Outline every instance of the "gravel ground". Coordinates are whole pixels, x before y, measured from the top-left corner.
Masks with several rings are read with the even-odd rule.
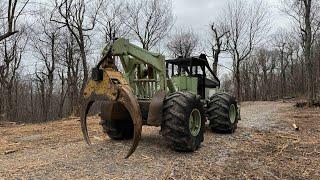
[[[273,102],[246,102],[241,104],[241,113],[242,119],[239,123],[236,133],[229,135],[214,134],[208,129],[205,135],[205,140],[199,150],[193,153],[178,153],[171,150],[159,133],[159,128],[149,127],[143,127],[142,139],[135,153],[128,159],[123,159],[130,146],[131,141],[118,142],[112,141],[101,133],[97,118],[91,118],[89,125],[91,139],[93,140],[93,145],[89,148],[84,142],[80,130],[78,118],[65,119],[48,123],[27,125],[3,125],[0,129],[1,134],[0,141],[0,179],[142,179],[250,179],[318,179],[320,174],[320,122],[320,109],[294,109],[293,103]],[[293,131],[292,122],[300,126],[300,131]]]

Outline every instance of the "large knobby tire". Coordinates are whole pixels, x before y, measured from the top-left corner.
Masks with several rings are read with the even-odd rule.
[[[108,104],[102,104],[101,107],[101,119],[100,124],[102,127],[103,132],[107,134],[111,139],[116,140],[129,140],[133,138],[134,132],[134,126],[130,116],[126,115],[125,116],[120,118],[116,116],[115,117],[114,119],[109,119],[105,118],[104,113],[106,113],[106,108],[108,108]],[[129,113],[125,110],[123,114],[127,114]]]
[[[208,119],[210,122],[210,128],[211,128],[213,132],[224,133],[234,133],[237,128],[238,118],[238,110],[236,98],[226,93],[217,93],[212,96],[209,101],[207,111]]]
[[[100,123],[102,127],[104,133],[106,133],[111,139],[116,140],[129,140],[133,138],[134,132],[133,122],[115,121],[109,121],[101,120]]]
[[[204,139],[205,123],[205,114],[203,106],[200,100],[200,96],[187,92],[176,92],[166,97],[164,104],[163,115],[163,120],[161,128],[161,133],[170,144],[173,149],[177,151],[181,151],[192,152],[198,149],[201,143]]]

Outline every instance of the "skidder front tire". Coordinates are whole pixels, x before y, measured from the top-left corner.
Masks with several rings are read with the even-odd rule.
[[[213,132],[224,133],[234,133],[237,128],[238,118],[238,110],[236,98],[226,93],[217,93],[212,96],[208,104],[207,114],[210,122],[210,126]]]
[[[183,151],[192,152],[198,149],[201,143],[204,139],[205,123],[205,119],[203,106],[200,100],[200,96],[187,92],[176,92],[166,97],[164,104],[163,115],[163,122],[161,128],[161,132],[164,137],[168,140],[172,148],[177,151]]]
[[[101,106],[101,119],[100,124],[102,127],[103,132],[107,134],[112,140],[129,140],[133,138],[134,132],[134,126],[130,116],[127,110],[120,104],[115,104],[112,106],[108,103],[102,103]],[[112,115],[113,116],[109,117],[108,113],[111,113],[107,111],[111,109],[109,108],[112,107]]]
[[[105,133],[113,140],[129,140],[133,138],[133,123],[128,121],[129,122],[117,121],[109,121],[101,120],[100,124],[101,124],[104,133]]]

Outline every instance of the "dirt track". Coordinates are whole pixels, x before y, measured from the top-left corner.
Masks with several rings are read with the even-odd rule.
[[[158,133],[160,128],[144,127],[141,142],[135,153],[126,161],[124,157],[130,145],[130,141],[122,142],[112,141],[101,133],[96,119],[91,119],[90,128],[90,134],[94,146],[88,147],[83,140],[77,119],[67,119],[49,123],[30,125],[13,125],[0,127],[0,179],[22,178],[27,179],[76,179],[80,178],[87,179],[188,179],[239,178],[298,179],[318,179],[320,175],[320,109],[294,109],[292,103],[272,102],[248,102],[242,104],[242,119],[235,134],[229,135],[215,134],[207,130],[201,149],[194,153],[177,153],[171,150]],[[300,126],[300,131],[294,131],[291,125],[295,122]]]

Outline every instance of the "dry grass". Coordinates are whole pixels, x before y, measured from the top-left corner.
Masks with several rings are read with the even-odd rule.
[[[231,135],[214,134],[208,130],[205,135],[205,140],[202,144],[202,148],[194,153],[179,153],[172,151],[158,133],[159,128],[149,127],[144,127],[141,142],[135,153],[126,161],[124,157],[130,145],[131,141],[118,142],[112,141],[101,133],[97,118],[91,118],[89,125],[91,138],[94,146],[89,147],[83,142],[78,119],[72,118],[43,124],[21,125],[8,124],[0,128],[1,135],[0,140],[0,179],[23,178],[29,178],[50,179],[55,178],[74,179],[78,178],[91,179],[190,179],[209,179],[225,177],[250,179],[254,178],[281,179],[318,179],[320,172],[320,122],[320,108],[306,109],[299,109],[293,108],[293,103],[271,102],[247,102],[242,104],[242,120],[236,133]],[[292,126],[293,122],[299,126],[300,131],[295,131]]]

